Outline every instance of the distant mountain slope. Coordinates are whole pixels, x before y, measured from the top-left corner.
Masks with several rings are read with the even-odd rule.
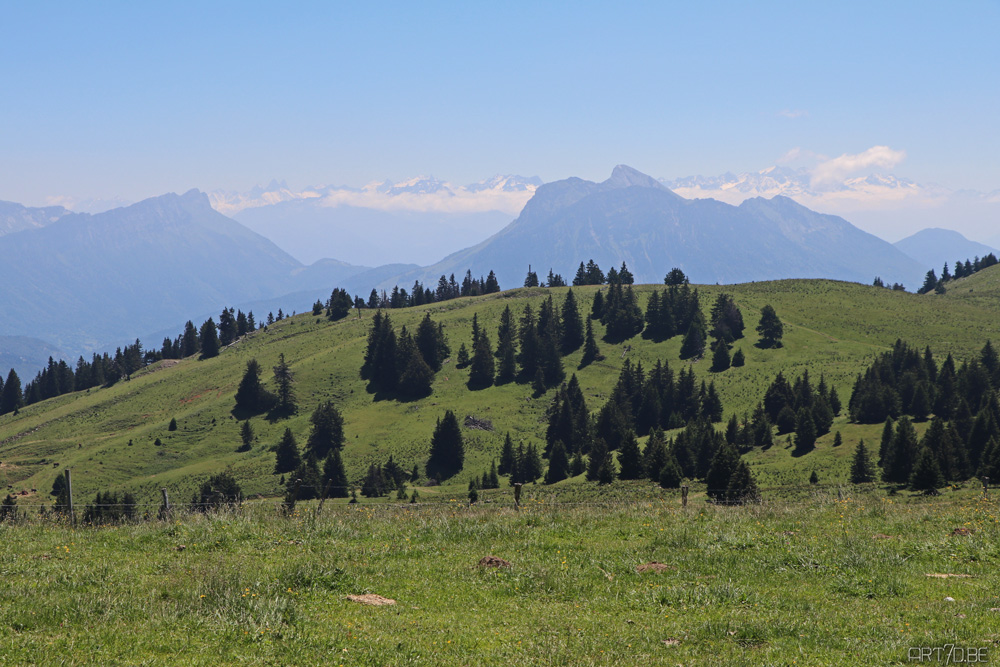
[[[452,252],[478,242],[497,231],[510,222],[513,216],[499,211],[448,212],[405,210],[384,210],[347,205],[329,206],[319,199],[299,199],[244,210],[234,215],[238,221],[270,240],[302,262],[309,263],[330,256],[347,259],[356,264],[379,265],[395,262],[431,263]]]
[[[24,336],[0,336],[0,373],[6,381],[8,371],[13,368],[23,382],[30,380],[46,364],[49,357],[56,359],[63,357],[62,351],[45,341]]]
[[[520,284],[530,263],[541,277],[550,267],[570,281],[579,262],[592,258],[606,270],[625,261],[639,282],[661,282],[669,267],[681,267],[694,282],[730,283],[787,278],[827,278],[868,283],[876,276],[913,287],[927,269],[890,244],[851,225],[842,218],[816,213],[784,197],[749,199],[737,207],[713,200],[686,200],[648,176],[620,164],[606,182],[598,183],[572,178],[540,186],[516,220],[488,240],[454,254],[418,273],[426,280],[471,268],[476,275],[495,269],[503,287]],[[413,278],[409,275],[402,277],[400,284]]]
[[[1000,251],[984,244],[969,240],[959,232],[940,228],[926,228],[895,243],[896,247],[919,262],[928,269],[932,268],[939,274],[946,261],[953,270],[955,262],[984,256],[990,253],[1000,255]]]
[[[212,209],[205,194],[193,190],[183,195],[168,194],[97,215],[69,214],[44,227],[0,237],[0,310],[5,315],[0,324],[0,335],[28,335],[48,341],[72,355],[117,340],[119,345],[154,330],[181,324],[198,312],[217,312],[225,305],[273,298],[286,293],[311,288],[330,289],[347,276],[367,269],[329,260],[307,268],[266,239]],[[147,345],[160,342],[144,340]]]
[[[71,214],[68,210],[60,206],[37,208],[26,207],[20,204],[12,202],[0,201],[0,236],[28,229],[36,229],[48,225],[65,216]]]

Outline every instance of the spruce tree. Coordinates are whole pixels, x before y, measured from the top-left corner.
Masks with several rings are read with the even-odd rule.
[[[741,367],[745,365],[745,359],[744,354],[741,349],[737,349],[735,353],[733,354],[731,362],[731,366],[736,367]]]
[[[706,337],[704,317],[699,309],[694,315],[688,328],[683,340],[680,352],[680,359],[694,359],[699,358],[704,354]]]
[[[592,324],[590,318],[586,322],[586,329],[584,347],[580,369],[601,358],[600,352],[593,333]]]
[[[765,348],[775,348],[783,346],[781,340],[783,336],[783,324],[772,306],[766,304],[761,311],[761,317],[756,329],[760,337],[759,346]]]
[[[203,323],[200,331],[201,347],[201,358],[204,359],[213,357],[218,355],[220,351],[220,342],[216,326],[212,318],[210,318]]]
[[[459,424],[455,415],[451,410],[447,410],[443,418],[438,419],[431,441],[430,454],[426,468],[428,477],[440,481],[448,478],[462,470],[464,463],[464,443]]]
[[[628,429],[623,437],[618,457],[619,469],[619,477],[625,480],[638,479],[643,476],[643,470],[642,459],[636,437],[634,431]]]
[[[597,481],[600,474],[600,468],[604,463],[606,458],[610,458],[610,454],[602,438],[597,438],[589,453],[586,479],[589,481]]]
[[[4,384],[2,394],[0,394],[0,414],[5,414],[18,411],[23,404],[22,384],[15,370],[11,368]]]
[[[731,361],[726,342],[722,339],[718,339],[716,343],[711,370],[714,372],[721,372],[727,370],[731,365]]]
[[[509,305],[503,310],[498,331],[498,338],[497,349],[495,353],[497,360],[495,381],[498,385],[513,381],[516,376],[516,351],[515,346],[516,326]]]
[[[843,442],[841,432],[838,430],[835,434],[834,439],[832,445],[833,447],[837,447],[841,446]]]
[[[882,466],[883,470],[882,475],[884,481],[899,484],[907,484],[910,479],[918,449],[918,445],[916,433],[908,417],[902,416],[897,424],[895,433],[884,457]]]
[[[515,452],[512,440],[509,432],[507,432],[505,438],[502,448],[499,462],[498,471],[499,475],[509,475],[514,467],[515,463]]]
[[[432,391],[434,373],[419,350],[415,346],[408,355],[408,362],[401,375],[397,386],[400,393],[406,396],[417,398],[429,395]]]
[[[343,418],[332,402],[328,401],[317,406],[310,418],[312,428],[306,446],[310,454],[318,460],[325,459],[332,450],[342,448],[344,443]]]
[[[605,301],[602,290],[598,290],[595,294],[592,304],[590,319],[600,319],[603,317]]]
[[[584,325],[572,288],[567,291],[561,310],[561,350],[564,355],[577,350],[584,342]]]
[[[743,504],[755,502],[759,502],[760,498],[758,489],[752,473],[747,463],[740,458],[730,478],[726,491],[726,501],[732,504]]]
[[[468,366],[470,362],[470,357],[467,349],[464,342],[461,343],[457,354],[456,365],[457,368],[464,368]]]
[[[675,455],[671,449],[666,454],[665,458],[657,479],[661,487],[667,489],[679,488],[683,480],[683,473]]]
[[[730,481],[740,462],[739,454],[733,446],[724,443],[718,450],[712,460],[706,476],[706,492],[709,497],[718,502],[727,500]]]
[[[260,381],[261,368],[256,359],[250,359],[247,363],[245,371],[236,393],[236,409],[247,414],[258,414],[269,409],[275,400],[275,396],[266,390]]]
[[[240,432],[241,444],[237,451],[240,452],[245,452],[251,449],[255,436],[250,420],[248,419],[242,423]]]
[[[296,409],[295,396],[293,388],[294,374],[285,360],[284,353],[279,354],[279,363],[273,367],[273,376],[278,389],[277,394],[277,403],[275,407],[276,411],[282,415],[289,415],[294,413]]]
[[[468,384],[469,389],[480,389],[491,386],[494,381],[495,370],[493,353],[488,336],[485,331],[480,331],[478,336],[474,342]]]
[[[876,478],[876,474],[875,469],[870,459],[864,440],[860,440],[851,463],[849,480],[853,484],[860,484],[874,482]]]
[[[549,465],[545,477],[545,484],[552,484],[567,478],[569,473],[569,461],[565,447],[561,441],[556,441],[549,456]]]
[[[922,491],[927,494],[936,494],[938,488],[944,486],[945,481],[936,457],[928,448],[924,447],[920,451],[914,464],[912,473],[909,480],[910,488],[914,490]]]
[[[812,414],[812,412],[809,408],[803,407],[797,412],[795,428],[796,433],[795,444],[797,452],[806,452],[814,448],[818,433]]]
[[[281,474],[291,472],[297,469],[301,464],[301,459],[296,441],[290,429],[286,428],[276,450],[276,461],[274,471],[275,474]]]
[[[197,330],[192,322],[188,321],[185,325],[181,340],[181,356],[184,358],[196,354],[200,347],[200,343]]]
[[[543,468],[540,453],[534,444],[529,444],[524,450],[519,462],[518,467],[522,482],[533,482],[543,475]]]
[[[574,455],[570,463],[570,468],[569,472],[570,476],[575,477],[583,474],[586,470],[586,465],[583,459],[582,451],[578,450]]]

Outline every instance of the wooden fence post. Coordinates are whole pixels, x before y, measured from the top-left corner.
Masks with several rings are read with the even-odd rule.
[[[170,515],[171,508],[169,503],[168,492],[166,488],[161,488],[162,499],[161,518],[165,519],[169,519]]]
[[[332,478],[328,480],[316,511],[317,515],[321,511],[330,491],[333,480]]]
[[[983,494],[984,500],[988,500],[988,489],[989,477],[984,475],[983,480]]]
[[[520,503],[520,499],[522,487],[522,483],[515,483],[514,488],[514,493],[515,509],[519,511]]]
[[[681,485],[681,497],[682,507],[686,507],[688,500],[688,485]]]
[[[66,488],[67,492],[69,513],[71,524],[75,525],[75,519],[73,499],[71,477],[71,472],[68,467],[65,471]]]
[[[301,483],[302,479],[295,479],[294,486],[291,495],[286,497],[286,500],[285,504],[287,513],[291,514],[293,512],[299,493]]]

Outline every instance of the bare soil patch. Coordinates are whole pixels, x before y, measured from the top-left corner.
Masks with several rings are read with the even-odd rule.
[[[366,594],[362,595],[347,595],[345,599],[358,603],[373,606],[383,606],[396,604],[395,600],[387,598],[374,594]]]
[[[513,566],[509,561],[492,555],[488,555],[480,559],[477,566],[484,568],[509,568]]]
[[[653,561],[636,566],[636,572],[640,574],[648,572],[659,573],[667,571],[676,570],[676,567],[662,563]]]

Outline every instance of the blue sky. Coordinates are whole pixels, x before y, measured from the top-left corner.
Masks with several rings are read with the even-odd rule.
[[[7,2],[1,8],[0,199],[40,205],[50,196],[139,198],[189,188],[242,190],[275,177],[295,185],[354,184],[426,174],[464,184],[498,173],[603,179],[618,162],[665,178],[760,169],[795,148],[834,157],[884,146],[906,154],[894,171],[922,182],[987,190],[1000,189],[1000,4],[995,2],[679,3],[374,3],[97,3]]]

